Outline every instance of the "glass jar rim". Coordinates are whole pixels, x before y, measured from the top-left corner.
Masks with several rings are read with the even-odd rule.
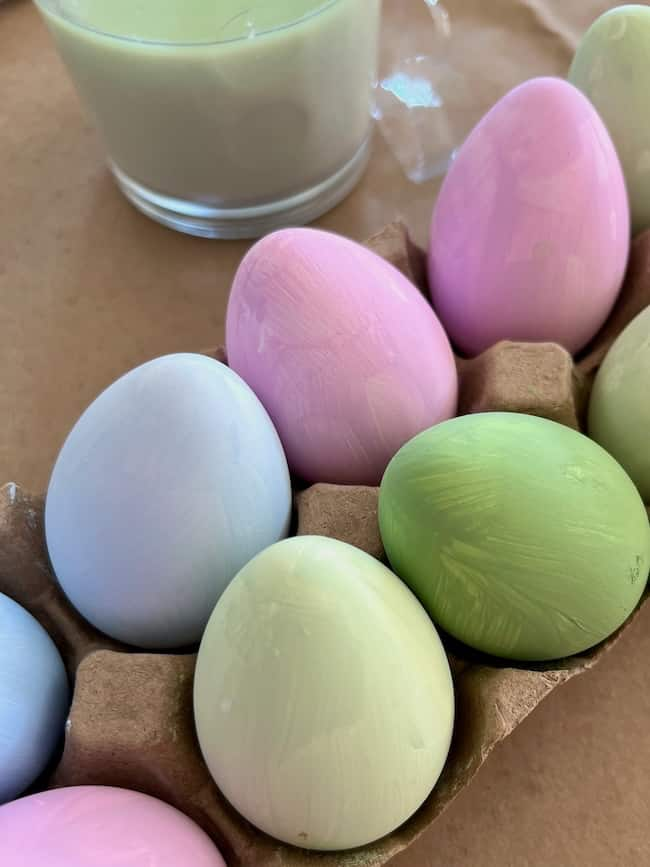
[[[35,4],[43,11],[51,15],[57,16],[69,24],[93,34],[118,41],[146,46],[165,48],[185,48],[228,45],[249,42],[291,29],[305,23],[341,2],[343,0],[323,0],[312,10],[286,23],[255,32],[254,36],[244,35],[221,39],[189,40],[177,40],[151,39],[112,32],[94,27],[76,18],[68,12],[60,8],[60,0],[34,0]]]

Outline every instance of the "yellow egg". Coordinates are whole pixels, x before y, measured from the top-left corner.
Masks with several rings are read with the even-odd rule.
[[[195,719],[202,752],[217,785],[234,806],[258,828],[287,843],[311,849],[336,850],[365,845],[396,829],[418,809],[437,782],[450,747],[455,699],[447,659],[434,626],[411,591],[380,562],[352,546],[323,537],[305,536],[274,544],[243,568],[222,596],[208,624],[199,653],[195,681]]]

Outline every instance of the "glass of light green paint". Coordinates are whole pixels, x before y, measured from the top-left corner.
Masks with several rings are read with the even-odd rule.
[[[171,228],[206,237],[256,237],[281,226],[307,223],[337,204],[357,183],[367,163],[371,125],[371,97],[376,68],[382,0],[109,0],[36,0],[68,69],[105,142],[111,168],[122,191],[140,210]]]

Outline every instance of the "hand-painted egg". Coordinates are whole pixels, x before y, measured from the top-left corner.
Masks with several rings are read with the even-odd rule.
[[[635,483],[644,501],[650,504],[650,444],[649,440],[650,418],[650,306],[643,311],[624,329],[607,354],[597,374],[590,399],[588,424],[589,435],[608,451],[623,467]]]
[[[292,470],[306,481],[377,485],[389,460],[403,443],[420,431],[455,414],[457,397],[457,375],[450,345],[433,311],[418,290],[394,267],[369,250],[343,237],[312,229],[292,229],[275,232],[255,245],[245,258],[235,278],[227,314],[226,334],[229,365],[254,389],[276,425]]]
[[[379,518],[382,538],[392,567],[416,593],[436,623],[459,640],[486,653],[523,661],[556,659],[581,652],[604,640],[624,622],[638,603],[646,584],[650,565],[650,528],[646,511],[633,484],[620,465],[597,444],[568,427],[534,416],[489,412],[451,420],[416,437],[397,454],[387,469],[380,491]]]
[[[64,727],[70,701],[68,681],[63,663],[56,646],[40,624],[28,612],[7,596],[0,593],[0,804],[17,797],[35,781],[46,768],[64,733]],[[0,864],[6,867],[6,861],[0,856]],[[0,852],[3,837],[0,830]]]
[[[627,4],[610,10],[596,20],[581,40],[570,70],[569,78],[591,101],[603,120],[613,140],[625,174],[630,202],[633,232],[636,233],[650,227],[650,116],[648,112],[648,94],[650,90],[650,10],[649,6]]]
[[[233,371],[206,356],[182,354],[161,357],[131,371],[105,390],[83,414],[67,438],[54,467],[46,498],[45,523],[48,551],[59,582],[72,604],[97,628],[120,641],[147,648],[174,648],[198,642],[216,601],[228,582],[253,555],[287,535],[291,511],[291,493],[288,469],[280,441],[268,415],[249,387]]]
[[[557,342],[574,354],[594,336],[609,315],[621,287],[629,249],[629,211],[622,170],[609,135],[593,107],[575,87],[557,78],[538,78],[522,84],[503,97],[479,123],[460,150],[445,179],[434,210],[429,255],[429,277],[433,304],[452,341],[462,352],[473,357],[502,339]]]
[[[5,867],[182,867],[225,867],[225,862],[208,836],[190,819],[168,804],[143,794],[111,787],[81,786],[51,790],[24,798],[0,808],[0,863]]]
[[[313,535],[281,541],[260,554],[239,573],[218,602],[200,646],[194,686],[195,717],[200,746],[208,766],[221,791],[250,822],[274,837],[302,848],[336,850],[364,845],[392,831],[414,813],[434,787],[447,757],[453,725],[454,695],[447,658],[432,622],[408,588],[379,561],[345,543]]]

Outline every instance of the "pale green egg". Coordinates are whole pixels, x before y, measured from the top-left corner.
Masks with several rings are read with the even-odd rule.
[[[644,501],[650,504],[650,306],[640,313],[624,330],[612,346],[598,372],[591,395],[588,422],[590,436],[602,445],[625,469],[635,483]]]
[[[439,778],[450,746],[454,713],[454,694],[447,657],[433,624],[413,594],[387,567],[369,555],[343,542],[315,536],[300,536],[267,548],[241,570],[218,602],[200,645],[194,685],[194,703],[197,732],[204,759],[222,793],[254,826],[287,843],[310,849],[335,850],[363,846],[393,831],[419,808]]]
[[[650,528],[646,512],[635,486],[620,465],[596,443],[571,429],[551,421],[521,414],[485,413],[453,419],[421,433],[402,448],[389,465],[380,488],[379,518],[382,537],[391,565],[422,601],[435,622],[457,639],[483,652],[522,661],[539,661],[571,656],[598,644],[621,626],[637,605],[646,584],[650,565]]]
[[[630,201],[633,233],[650,227],[650,112],[648,108],[650,89],[650,8],[644,5],[625,5],[613,9],[600,16],[585,34],[577,49],[569,74],[569,80],[585,93],[602,117],[618,152],[625,175]]]

